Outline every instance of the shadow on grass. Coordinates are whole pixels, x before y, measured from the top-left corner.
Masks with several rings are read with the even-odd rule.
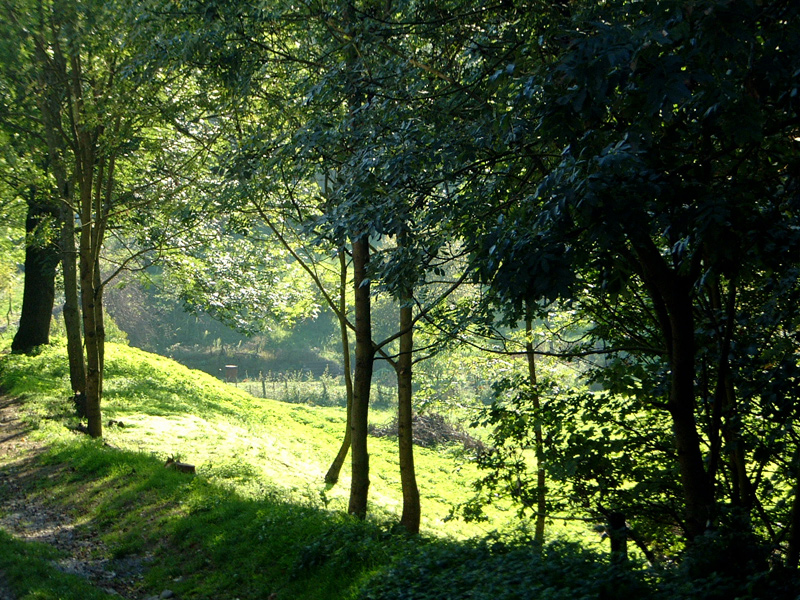
[[[152,594],[169,587],[181,598],[225,599],[314,600],[354,599],[373,600],[459,600],[466,598],[485,600],[555,600],[651,597],[638,574],[629,569],[611,569],[598,556],[573,544],[553,544],[544,549],[529,545],[506,545],[490,541],[456,542],[408,536],[393,530],[386,523],[364,522],[294,497],[281,490],[269,489],[259,499],[246,498],[205,478],[165,469],[159,460],[150,455],[113,449],[86,438],[57,445],[41,458],[49,469],[60,474],[39,483],[40,492],[86,516],[83,526],[99,533],[113,558],[148,558],[144,586]]]
[[[392,533],[386,524],[360,521],[295,498],[281,490],[269,489],[258,499],[244,498],[231,490],[202,478],[169,470],[154,456],[110,448],[95,441],[81,439],[55,446],[40,459],[61,473],[38,485],[49,497],[87,517],[83,525],[99,533],[113,557],[148,555],[155,557],[145,578],[146,588],[156,591],[169,587],[181,597],[225,599],[229,598],[326,599],[355,598],[364,581],[416,542],[405,535]]]
[[[93,587],[88,581],[80,576],[62,572],[55,565],[54,561],[64,555],[53,548],[43,543],[20,541],[0,529],[0,572],[4,575],[5,583],[18,599],[45,600],[107,600],[115,597]]]

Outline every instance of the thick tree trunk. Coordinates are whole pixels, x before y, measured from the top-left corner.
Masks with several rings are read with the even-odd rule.
[[[61,120],[61,96],[57,91],[62,85],[67,76],[63,56],[58,52],[52,59],[44,53],[45,43],[37,44],[36,55],[40,65],[39,80],[42,93],[37,100],[42,116],[45,138],[47,143],[50,169],[54,176],[58,190],[60,205],[61,234],[60,238],[61,250],[61,258],[65,297],[64,314],[71,387],[76,397],[84,397],[85,385],[85,372],[78,293],[78,281],[76,264],[75,215],[72,205],[73,199],[73,187],[68,177],[64,161],[64,141],[60,134]],[[82,408],[85,416],[85,406],[78,406],[79,413]]]
[[[704,532],[713,518],[714,495],[705,468],[695,416],[695,341],[692,284],[687,278],[677,273],[664,259],[651,239],[643,235],[641,231],[628,231],[629,236],[638,259],[642,277],[654,306],[663,336],[671,368],[668,407],[672,422],[674,439],[685,505],[685,535],[690,541]]]
[[[51,204],[35,199],[36,190],[32,190],[28,205],[26,225],[25,272],[22,308],[19,326],[11,346],[13,352],[28,353],[38,346],[49,343],[51,319],[55,295],[55,275],[59,256],[58,247],[41,228],[54,218],[54,210]]]
[[[412,402],[412,361],[413,343],[412,310],[409,297],[405,297],[400,312],[400,325],[399,352],[396,368],[398,383],[398,427],[399,461],[403,502],[403,509],[400,523],[408,533],[415,534],[419,533],[421,514],[420,497],[415,474],[412,420],[413,413]]]
[[[532,393],[532,399],[536,416],[534,424],[534,438],[536,459],[537,463],[536,518],[534,534],[534,541],[540,544],[544,543],[544,537],[546,514],[546,478],[544,466],[544,441],[540,414],[541,404],[537,386],[537,377],[533,342],[532,313],[532,307],[529,300],[526,304],[526,354],[529,377]]]
[[[671,342],[670,355],[671,371],[671,383],[669,403],[669,410],[672,420],[679,467],[685,502],[686,530],[687,537],[691,540],[704,532],[712,520],[713,497],[705,469],[695,417],[695,391],[694,387],[695,363],[694,323],[690,293],[687,288],[683,294],[676,290],[676,296],[682,296],[670,304]]]
[[[625,517],[622,513],[616,512],[610,512],[606,514],[607,521],[606,530],[610,543],[611,557],[611,562],[617,564],[626,562],[628,558],[628,535]]]
[[[340,274],[339,315],[339,322],[342,345],[344,376],[346,392],[346,409],[347,413],[345,434],[340,448],[325,477],[325,482],[330,485],[337,483],[343,465],[351,445],[351,416],[353,396],[353,383],[351,369],[349,335],[346,320],[347,309],[346,300],[347,266],[345,251],[339,250]]]
[[[375,349],[372,342],[370,286],[366,271],[369,258],[369,247],[367,235],[361,235],[353,239],[352,243],[354,276],[355,340],[355,366],[351,420],[351,446],[352,474],[350,498],[348,512],[362,519],[366,517],[369,482],[369,460],[367,442],[369,399]]]

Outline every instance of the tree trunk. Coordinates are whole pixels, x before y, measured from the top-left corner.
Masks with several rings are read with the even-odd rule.
[[[94,438],[102,437],[101,394],[101,340],[99,335],[98,310],[99,291],[96,286],[97,280],[96,270],[99,258],[98,224],[96,220],[99,214],[95,209],[93,194],[95,155],[93,144],[83,131],[79,136],[80,142],[78,157],[78,185],[80,213],[79,269],[82,315],[86,357],[86,387],[84,391],[89,433]]]
[[[67,77],[62,53],[57,53],[52,59],[43,52],[46,45],[42,39],[36,46],[36,56],[40,66],[39,75],[39,82],[42,92],[36,100],[42,115],[45,138],[48,150],[49,166],[57,185],[60,203],[61,234],[60,236],[62,269],[65,295],[64,314],[71,387],[76,396],[84,397],[85,385],[85,372],[78,293],[78,281],[76,264],[75,213],[72,207],[73,197],[73,187],[69,180],[64,162],[64,141],[60,132],[62,117],[61,94],[57,91]]]
[[[101,385],[100,372],[101,368],[96,306],[97,296],[95,288],[95,262],[92,258],[92,248],[89,241],[92,232],[91,220],[83,218],[81,229],[80,274],[81,290],[82,312],[85,339],[86,359],[86,389],[84,393],[85,397],[89,434],[96,438],[102,436],[102,421],[100,405],[101,399]]]
[[[366,517],[369,482],[369,458],[367,448],[367,440],[369,399],[375,349],[372,341],[370,285],[366,270],[369,259],[369,244],[367,235],[360,235],[352,240],[354,278],[355,338],[355,366],[351,418],[352,474],[350,498],[348,512],[362,519]]]
[[[664,340],[671,368],[668,408],[672,422],[674,439],[685,505],[685,534],[690,541],[705,531],[713,517],[713,489],[709,482],[705,468],[695,416],[695,341],[692,285],[689,279],[676,272],[665,260],[652,240],[638,231],[628,231],[628,235],[638,259],[642,277],[654,306]]]
[[[718,373],[714,401],[715,417],[713,426],[720,427],[728,452],[728,460],[730,469],[731,495],[732,504],[743,507],[748,511],[752,508],[753,500],[748,472],[745,444],[741,443],[741,423],[737,414],[736,395],[729,355],[736,322],[735,318],[737,289],[735,283],[731,282],[724,307],[722,301],[722,294],[718,285],[712,285],[710,290],[711,307],[719,314],[724,313],[724,321],[720,326],[723,332],[718,367]],[[716,465],[721,444],[717,439],[717,449],[712,442],[712,454],[709,463],[709,485],[714,485]],[[719,433],[713,432],[719,439]]]
[[[399,353],[396,366],[398,385],[398,429],[399,461],[403,502],[403,509],[400,523],[408,533],[415,534],[419,533],[421,516],[420,497],[415,475],[413,443],[412,416],[412,368],[413,334],[412,311],[410,293],[403,300],[400,310],[400,324]]]
[[[541,545],[544,541],[544,536],[546,513],[546,481],[544,465],[544,442],[540,416],[541,405],[537,385],[537,379],[533,339],[533,328],[532,307],[530,301],[526,301],[526,355],[533,402],[536,418],[534,424],[534,437],[537,466],[537,480],[536,501],[537,509],[534,536],[534,541]]]
[[[85,398],[86,382],[86,372],[81,325],[81,321],[76,256],[74,214],[66,199],[62,208],[61,256],[65,299],[63,312],[67,341],[67,348],[71,386],[74,393],[80,392],[81,397]],[[85,417],[85,401],[82,406],[76,407],[81,417]]]
[[[677,301],[670,303],[671,341],[670,355],[671,373],[671,386],[668,406],[672,421],[678,460],[685,501],[686,531],[687,537],[691,540],[704,532],[712,519],[712,494],[705,469],[694,412],[695,398],[694,387],[695,363],[694,322],[689,289],[675,292],[681,296]]]
[[[343,465],[350,448],[351,440],[351,417],[353,394],[353,384],[351,368],[349,337],[346,320],[346,297],[347,269],[346,256],[344,250],[339,250],[340,269],[339,308],[339,322],[342,345],[344,376],[346,391],[346,425],[345,434],[340,448],[325,477],[325,482],[330,485],[337,483]]]
[[[96,258],[94,267],[95,315],[97,346],[99,371],[98,374],[98,397],[102,399],[104,377],[105,355],[105,346],[106,336],[104,322],[104,288],[102,284],[99,259]]]
[[[797,569],[800,558],[800,451],[796,451],[793,462],[795,473],[795,483],[794,494],[790,516],[788,546],[786,558],[786,566],[791,569]]]
[[[625,517],[622,513],[616,512],[610,512],[606,514],[607,521],[606,526],[606,532],[610,542],[611,558],[612,563],[617,564],[626,562],[628,558],[628,535]]]
[[[49,343],[50,326],[55,295],[55,276],[59,255],[58,248],[55,242],[49,239],[49,233],[41,230],[55,217],[53,207],[48,203],[36,199],[37,190],[33,189],[30,193],[26,223],[25,272],[22,308],[19,327],[12,341],[11,352],[26,353],[32,351],[35,347]]]

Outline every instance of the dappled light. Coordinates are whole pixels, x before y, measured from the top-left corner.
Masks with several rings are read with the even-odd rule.
[[[798,600],[800,569],[800,3],[795,0],[613,0],[504,1],[4,0],[0,27],[0,592],[0,600],[44,599],[383,600]]]

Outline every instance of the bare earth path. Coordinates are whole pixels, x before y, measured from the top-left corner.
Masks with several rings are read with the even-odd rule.
[[[96,532],[86,527],[77,527],[70,510],[47,501],[45,493],[34,493],[33,483],[54,475],[60,467],[42,467],[34,460],[43,450],[40,444],[29,437],[29,431],[19,416],[21,401],[0,395],[0,529],[23,541],[34,541],[49,544],[67,555],[56,563],[62,571],[85,576],[94,586],[122,598],[134,600],[147,596],[138,591],[146,565],[141,559],[132,558],[112,560],[98,557],[108,555]],[[4,575],[0,571],[0,600],[15,600],[5,581]]]

